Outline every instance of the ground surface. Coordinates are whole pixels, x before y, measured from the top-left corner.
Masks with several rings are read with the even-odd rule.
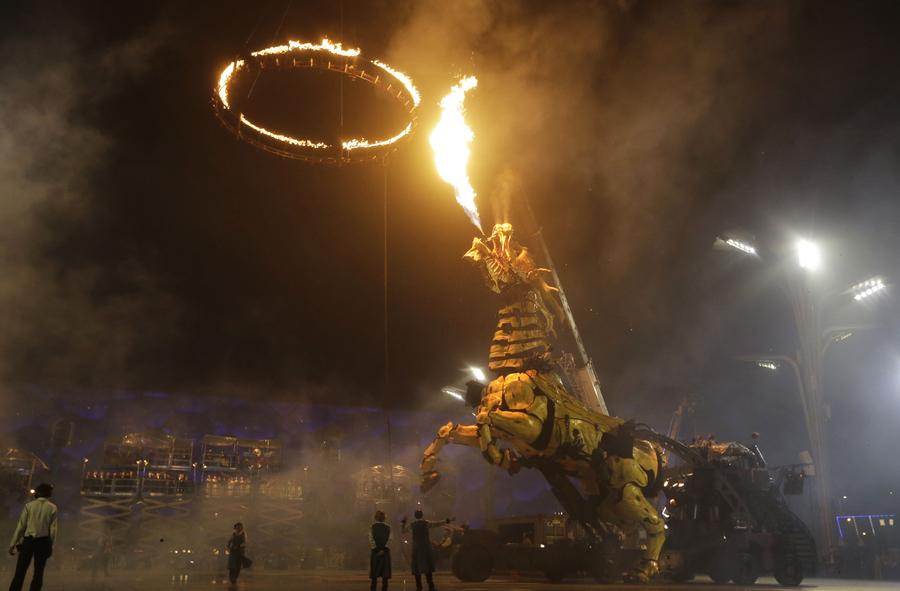
[[[91,591],[122,590],[145,591],[167,590],[190,591],[196,590],[213,591],[230,589],[221,574],[195,574],[176,576],[134,572],[114,574],[107,579],[100,578],[91,583],[89,575],[78,573],[50,572],[45,580],[44,591]],[[721,586],[712,584],[708,579],[700,578],[695,582],[683,585],[663,584],[649,586],[599,585],[583,580],[557,584],[550,584],[538,579],[493,578],[483,583],[461,583],[448,573],[438,573],[435,580],[440,591],[564,591],[613,590],[718,591],[738,591],[743,588],[761,591],[790,588],[779,587],[772,578],[763,578],[753,587]],[[243,572],[237,591],[275,591],[290,590],[307,591],[368,590],[369,582],[363,572],[329,572],[315,571],[311,573],[293,572],[289,573]],[[812,579],[804,582],[800,590],[820,589],[824,591],[900,591],[900,582],[884,582],[823,579]],[[400,575],[392,579],[390,589],[394,591],[415,591],[413,577]],[[6,581],[0,581],[0,587],[5,586]]]

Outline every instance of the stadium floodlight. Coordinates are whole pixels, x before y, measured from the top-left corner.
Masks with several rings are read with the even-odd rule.
[[[483,383],[487,382],[486,376],[484,372],[481,368],[477,367],[469,367],[469,370],[476,381]]]
[[[886,286],[881,277],[875,277],[850,287],[850,291],[853,295],[854,300],[860,301],[870,297],[879,292],[883,291],[886,287]]]
[[[716,238],[716,244],[720,246],[729,248],[751,256],[757,256],[757,252],[756,247],[746,240],[742,240],[732,237],[723,235]]]
[[[801,268],[811,271],[816,271],[821,267],[822,263],[821,249],[814,243],[804,239],[799,239],[796,244],[798,263]]]
[[[450,386],[446,386],[441,389],[441,392],[448,395],[461,401],[465,401],[465,392],[461,389],[456,387]]]

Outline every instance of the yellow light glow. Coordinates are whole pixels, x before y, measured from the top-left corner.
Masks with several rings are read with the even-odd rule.
[[[481,231],[480,217],[475,201],[476,194],[469,180],[467,166],[470,155],[470,145],[475,135],[464,119],[464,102],[466,93],[477,86],[477,78],[469,76],[462,79],[440,102],[442,112],[440,120],[430,135],[430,141],[435,157],[436,168],[441,178],[453,187],[457,201],[462,207],[474,225]]]

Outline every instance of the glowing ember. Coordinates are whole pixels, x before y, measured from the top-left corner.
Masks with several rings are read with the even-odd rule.
[[[456,199],[476,227],[481,230],[480,218],[475,201],[476,194],[470,183],[467,171],[470,149],[469,144],[474,140],[474,133],[465,122],[464,113],[464,102],[466,92],[477,86],[477,78],[470,76],[462,79],[440,103],[442,114],[440,120],[430,135],[430,141],[435,157],[435,162],[439,175],[454,188]]]

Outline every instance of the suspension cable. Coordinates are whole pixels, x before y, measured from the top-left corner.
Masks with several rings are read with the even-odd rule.
[[[293,0],[288,0],[282,13],[281,17],[273,35],[272,40],[270,44],[274,45],[278,38],[287,15],[293,3]],[[256,71],[256,75],[248,91],[246,99],[249,99],[253,92],[261,74],[261,69]]]

